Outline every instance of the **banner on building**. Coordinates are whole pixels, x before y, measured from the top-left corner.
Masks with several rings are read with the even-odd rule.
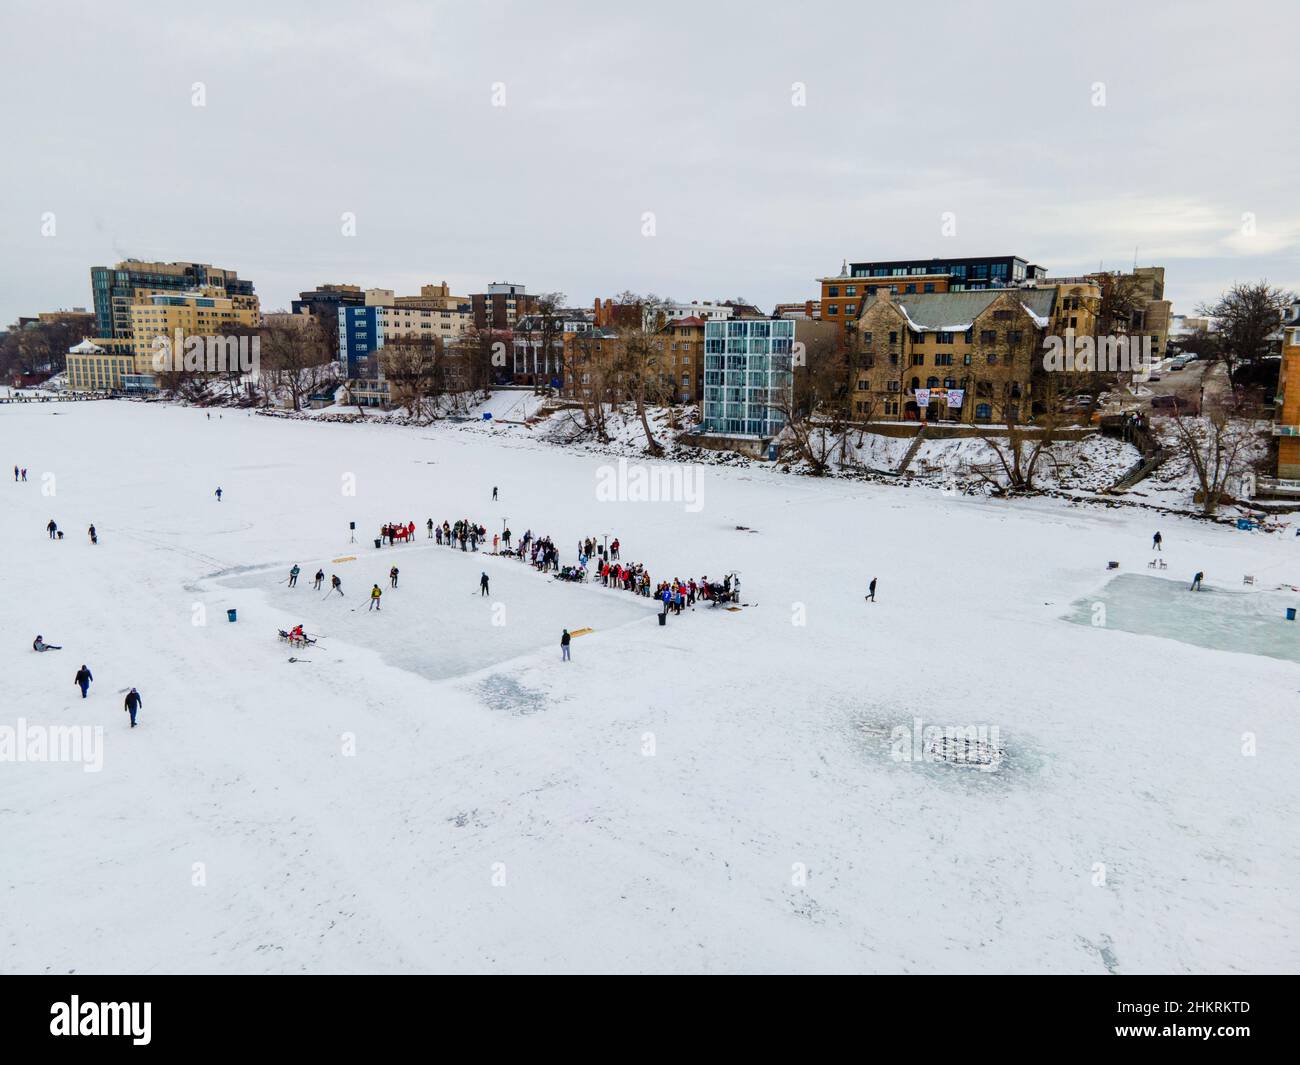
[[[930,389],[926,388],[918,388],[914,390],[915,400],[919,409],[927,407],[930,401]]]
[[[947,393],[947,407],[950,409],[958,409],[962,408],[964,397],[964,389],[950,389]]]

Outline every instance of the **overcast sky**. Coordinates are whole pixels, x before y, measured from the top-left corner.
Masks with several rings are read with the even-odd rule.
[[[329,280],[412,291],[445,278],[462,295],[496,280],[567,293],[574,305],[628,289],[686,300],[744,296],[763,307],[819,295],[815,280],[849,260],[1017,253],[1057,274],[1161,263],[1178,313],[1236,281],[1263,278],[1300,290],[1300,6],[1292,1],[1218,3],[685,3],[368,3],[80,4],[5,0],[0,10],[0,87],[5,103],[0,193],[0,326],[40,310],[91,303],[88,267],[129,257],[212,262],[253,280],[266,310],[285,307],[298,291]],[[344,212],[355,215],[356,236],[342,235]],[[955,235],[943,235],[944,212],[955,215]],[[41,235],[45,214],[53,213],[54,236]]]

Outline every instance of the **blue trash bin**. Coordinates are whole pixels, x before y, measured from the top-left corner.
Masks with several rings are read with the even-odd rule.
[[[228,621],[232,623],[236,622],[237,618],[237,612],[235,608],[229,608],[227,611]]]
[[[1286,619],[1289,621],[1296,621],[1296,608],[1286,608]]]

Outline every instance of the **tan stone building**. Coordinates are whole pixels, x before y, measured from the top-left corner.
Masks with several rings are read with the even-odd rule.
[[[1004,289],[896,295],[884,285],[868,301],[857,321],[856,376],[850,410],[854,419],[942,421],[970,423],[1024,422],[1031,416],[1035,378],[1041,376],[1043,341],[1059,320],[1056,289]]]

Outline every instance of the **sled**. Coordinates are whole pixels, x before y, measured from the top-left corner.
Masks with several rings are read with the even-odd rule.
[[[335,564],[352,561],[356,560],[356,556],[343,556],[345,557],[335,558],[330,561]]]
[[[578,629],[570,631],[570,638],[592,633],[594,629],[590,627],[585,627]]]

